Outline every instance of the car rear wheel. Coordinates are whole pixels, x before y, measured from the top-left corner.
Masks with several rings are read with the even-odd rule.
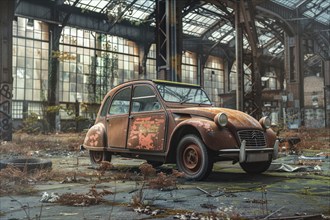
[[[101,164],[102,161],[106,161],[110,162],[111,160],[111,153],[106,151],[91,151],[90,149],[89,153],[90,159],[92,166],[96,166],[100,164]]]
[[[259,174],[265,172],[270,166],[272,161],[270,159],[269,161],[259,162],[241,163],[240,164],[241,168],[246,172],[252,174]]]
[[[194,135],[186,135],[180,141],[177,149],[176,160],[177,166],[180,171],[184,173],[187,179],[196,180],[203,180],[209,175],[212,170],[213,166],[213,161],[211,155],[202,140],[198,136]]]

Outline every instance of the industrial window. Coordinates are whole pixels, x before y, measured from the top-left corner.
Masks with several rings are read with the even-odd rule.
[[[17,100],[38,101],[44,100],[48,93],[42,91],[47,91],[48,69],[48,61],[49,57],[48,52],[48,26],[42,22],[31,19],[27,19],[18,17],[17,21],[13,21],[13,81],[14,79],[13,88],[13,98]]]
[[[197,78],[197,67],[196,58],[196,54],[191,52],[190,52],[187,51],[182,54],[182,72],[182,82],[194,84],[197,84],[198,79]]]
[[[217,57],[210,56],[207,61],[205,65],[204,72],[204,89],[216,107],[220,105],[220,97],[219,95],[224,93],[224,75],[223,64],[223,60]]]
[[[21,101],[12,101],[12,118],[15,119],[22,119],[23,117],[23,102]]]

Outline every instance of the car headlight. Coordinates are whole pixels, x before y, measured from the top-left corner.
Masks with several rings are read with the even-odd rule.
[[[267,129],[271,127],[271,119],[268,117],[266,116],[262,118],[259,120],[259,122],[262,126],[263,128]]]
[[[223,127],[227,125],[228,121],[228,118],[226,114],[224,113],[220,113],[216,115],[214,119],[215,123],[219,126]]]

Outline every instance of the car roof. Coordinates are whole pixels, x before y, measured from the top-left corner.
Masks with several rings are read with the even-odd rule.
[[[186,83],[182,82],[177,82],[165,80],[152,79],[154,80],[146,79],[138,79],[136,80],[132,80],[124,82],[114,87],[114,88],[124,86],[131,84],[138,83],[158,84],[164,84],[180,86],[198,87],[200,87],[199,85],[195,84]]]
[[[178,82],[163,80],[152,80],[154,83],[159,84],[163,84],[176,85],[183,86],[196,87],[200,87],[200,86],[196,84],[192,84],[188,83]]]
[[[113,94],[113,92],[117,91],[117,90],[129,85],[136,84],[145,83],[150,85],[161,84],[171,85],[176,86],[180,86],[191,87],[200,88],[200,86],[199,85],[186,83],[163,80],[159,80],[155,79],[154,80],[144,79],[136,79],[138,80],[133,80],[125,82],[122,83],[112,88],[107,94],[107,96]]]

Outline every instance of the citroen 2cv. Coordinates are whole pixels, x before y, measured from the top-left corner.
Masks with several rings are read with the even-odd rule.
[[[249,115],[240,111],[224,108],[213,107],[211,102],[206,94],[199,86],[195,85],[156,80],[137,80],[120,84],[114,88],[104,97],[94,125],[90,128],[86,135],[82,147],[89,150],[90,158],[93,165],[106,161],[111,161],[111,155],[118,155],[125,157],[143,159],[154,166],[159,166],[165,163],[176,163],[178,169],[185,174],[187,179],[200,180],[205,179],[210,173],[216,161],[229,161],[238,162],[243,170],[249,173],[262,173],[268,169],[273,159],[277,157],[278,147],[278,142],[275,134],[270,127],[270,119],[266,116],[258,121]]]

